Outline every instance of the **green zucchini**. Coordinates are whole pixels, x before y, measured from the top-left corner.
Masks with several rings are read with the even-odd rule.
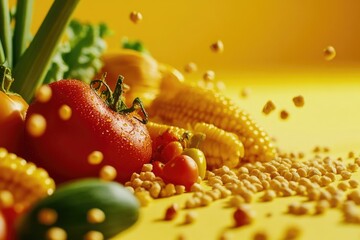
[[[81,240],[90,231],[94,231],[101,232],[105,239],[111,238],[132,225],[138,220],[140,204],[134,195],[120,184],[115,182],[108,182],[97,179],[84,179],[62,185],[56,190],[54,194],[40,201],[27,212],[20,220],[17,226],[16,233],[19,240],[24,240],[37,239],[35,240],[47,239],[46,235],[49,229],[53,227],[57,227],[65,230],[67,236],[66,240]],[[99,209],[105,214],[105,218],[103,222],[94,223],[88,222],[88,211],[95,208]],[[55,210],[57,217],[53,223],[46,223],[39,221],[39,213],[45,209]]]

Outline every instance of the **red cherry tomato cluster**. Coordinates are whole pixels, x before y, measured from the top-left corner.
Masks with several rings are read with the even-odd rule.
[[[162,178],[165,182],[172,183],[176,185],[184,185],[186,189],[190,189],[192,185],[196,182],[199,176],[199,172],[197,162],[191,157],[187,155],[183,155],[184,149],[178,138],[168,130],[161,135],[153,141],[153,172],[158,176]]]

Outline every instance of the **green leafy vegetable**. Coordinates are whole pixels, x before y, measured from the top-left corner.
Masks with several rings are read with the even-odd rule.
[[[131,41],[126,38],[125,37],[122,41],[122,48],[126,49],[130,49],[150,55],[150,52],[147,50],[142,42],[137,40],[133,41]]]
[[[44,82],[49,83],[64,78],[75,78],[89,83],[102,66],[102,62],[100,58],[106,47],[106,43],[103,38],[108,35],[110,31],[105,24],[84,24],[72,19],[67,29],[66,34],[67,40],[60,44],[57,50],[57,53],[48,73],[45,78]]]

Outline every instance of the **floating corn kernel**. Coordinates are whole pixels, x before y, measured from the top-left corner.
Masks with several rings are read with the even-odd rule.
[[[65,230],[61,228],[57,227],[51,227],[46,233],[46,239],[49,240],[66,240],[67,238],[67,234]]]
[[[174,125],[179,127],[186,128],[190,125],[194,126],[197,122],[204,122],[213,125],[226,131],[235,133],[244,145],[245,153],[244,160],[249,162],[262,161],[268,161],[274,158],[277,154],[276,150],[270,138],[265,131],[261,128],[237,105],[229,98],[218,92],[212,90],[197,88],[199,87],[184,84],[172,92],[162,92],[152,103],[148,110],[150,118],[156,118],[166,124]]]
[[[303,107],[305,103],[304,100],[303,96],[299,95],[300,96],[297,96],[292,99],[295,106],[298,107]]]
[[[333,60],[336,56],[336,51],[334,47],[332,46],[327,46],[323,51],[324,56],[325,60],[329,61]]]
[[[209,70],[205,72],[203,76],[203,80],[206,81],[213,81],[215,78],[215,72],[211,70]]]
[[[134,11],[130,13],[130,19],[133,23],[137,23],[141,21],[143,18],[142,14],[140,12]]]
[[[224,50],[224,45],[222,41],[220,40],[219,40],[215,42],[210,45],[210,49],[214,52],[218,53],[222,53]]]
[[[100,178],[106,181],[111,181],[115,179],[117,174],[117,172],[115,168],[109,165],[106,165],[102,167],[100,171]]]
[[[246,87],[242,89],[240,93],[240,96],[244,98],[247,98],[251,93],[251,89],[247,87]]]
[[[10,207],[14,205],[14,197],[12,193],[10,191],[6,190],[1,190],[0,193],[0,209],[2,208],[6,208]]]
[[[178,204],[174,203],[175,204],[172,204],[167,208],[165,213],[164,220],[168,221],[172,220],[177,216],[179,209],[179,208]]]
[[[38,218],[39,223],[43,224],[44,225],[51,225],[55,223],[56,223],[58,215],[56,211],[53,209],[45,208],[40,210],[37,216]]]
[[[70,119],[72,114],[72,109],[67,105],[66,104],[62,105],[59,109],[59,112],[58,112],[60,119],[64,120],[65,121]]]
[[[184,71],[188,73],[196,72],[197,70],[197,66],[194,62],[191,62],[187,63],[184,67]]]
[[[103,158],[103,153],[99,151],[94,151],[89,154],[87,159],[90,164],[95,165],[100,164],[102,162]]]
[[[289,113],[285,110],[281,110],[280,113],[280,118],[284,120],[285,120],[289,117]]]
[[[94,224],[101,223],[105,221],[105,217],[106,217],[104,212],[100,209],[96,208],[91,208],[87,213],[87,221],[90,223]]]
[[[44,134],[44,133],[46,129],[46,120],[42,115],[38,114],[32,114],[29,118],[26,124],[26,129],[29,134],[34,137],[39,137]]]
[[[40,102],[43,103],[48,102],[51,98],[52,94],[52,90],[49,85],[41,85],[43,86],[39,87],[35,93],[35,99]]]
[[[276,108],[275,104],[270,100],[268,101],[267,101],[263,108],[262,112],[267,115],[268,114],[275,110]]]
[[[98,231],[90,231],[86,233],[84,237],[84,240],[104,240],[104,237],[102,233]]]

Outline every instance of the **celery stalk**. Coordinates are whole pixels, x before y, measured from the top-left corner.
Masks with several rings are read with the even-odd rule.
[[[55,0],[34,38],[31,42],[30,45],[19,60],[13,71],[13,76],[16,80],[12,86],[13,87],[13,91],[21,95],[26,101],[30,102],[36,89],[41,85],[43,80],[50,65],[57,46],[74,10],[80,0]]]
[[[5,62],[6,60],[2,44],[1,39],[0,40],[0,65],[6,65]]]
[[[30,37],[30,27],[32,15],[32,12],[33,0],[17,0],[15,20],[15,24],[13,40],[13,66],[16,66],[16,64],[20,57],[22,55],[26,48]]]
[[[12,67],[12,43],[11,39],[12,33],[11,34],[10,15],[8,3],[8,0],[0,0],[0,37],[3,47],[3,49],[7,64],[10,67]]]

